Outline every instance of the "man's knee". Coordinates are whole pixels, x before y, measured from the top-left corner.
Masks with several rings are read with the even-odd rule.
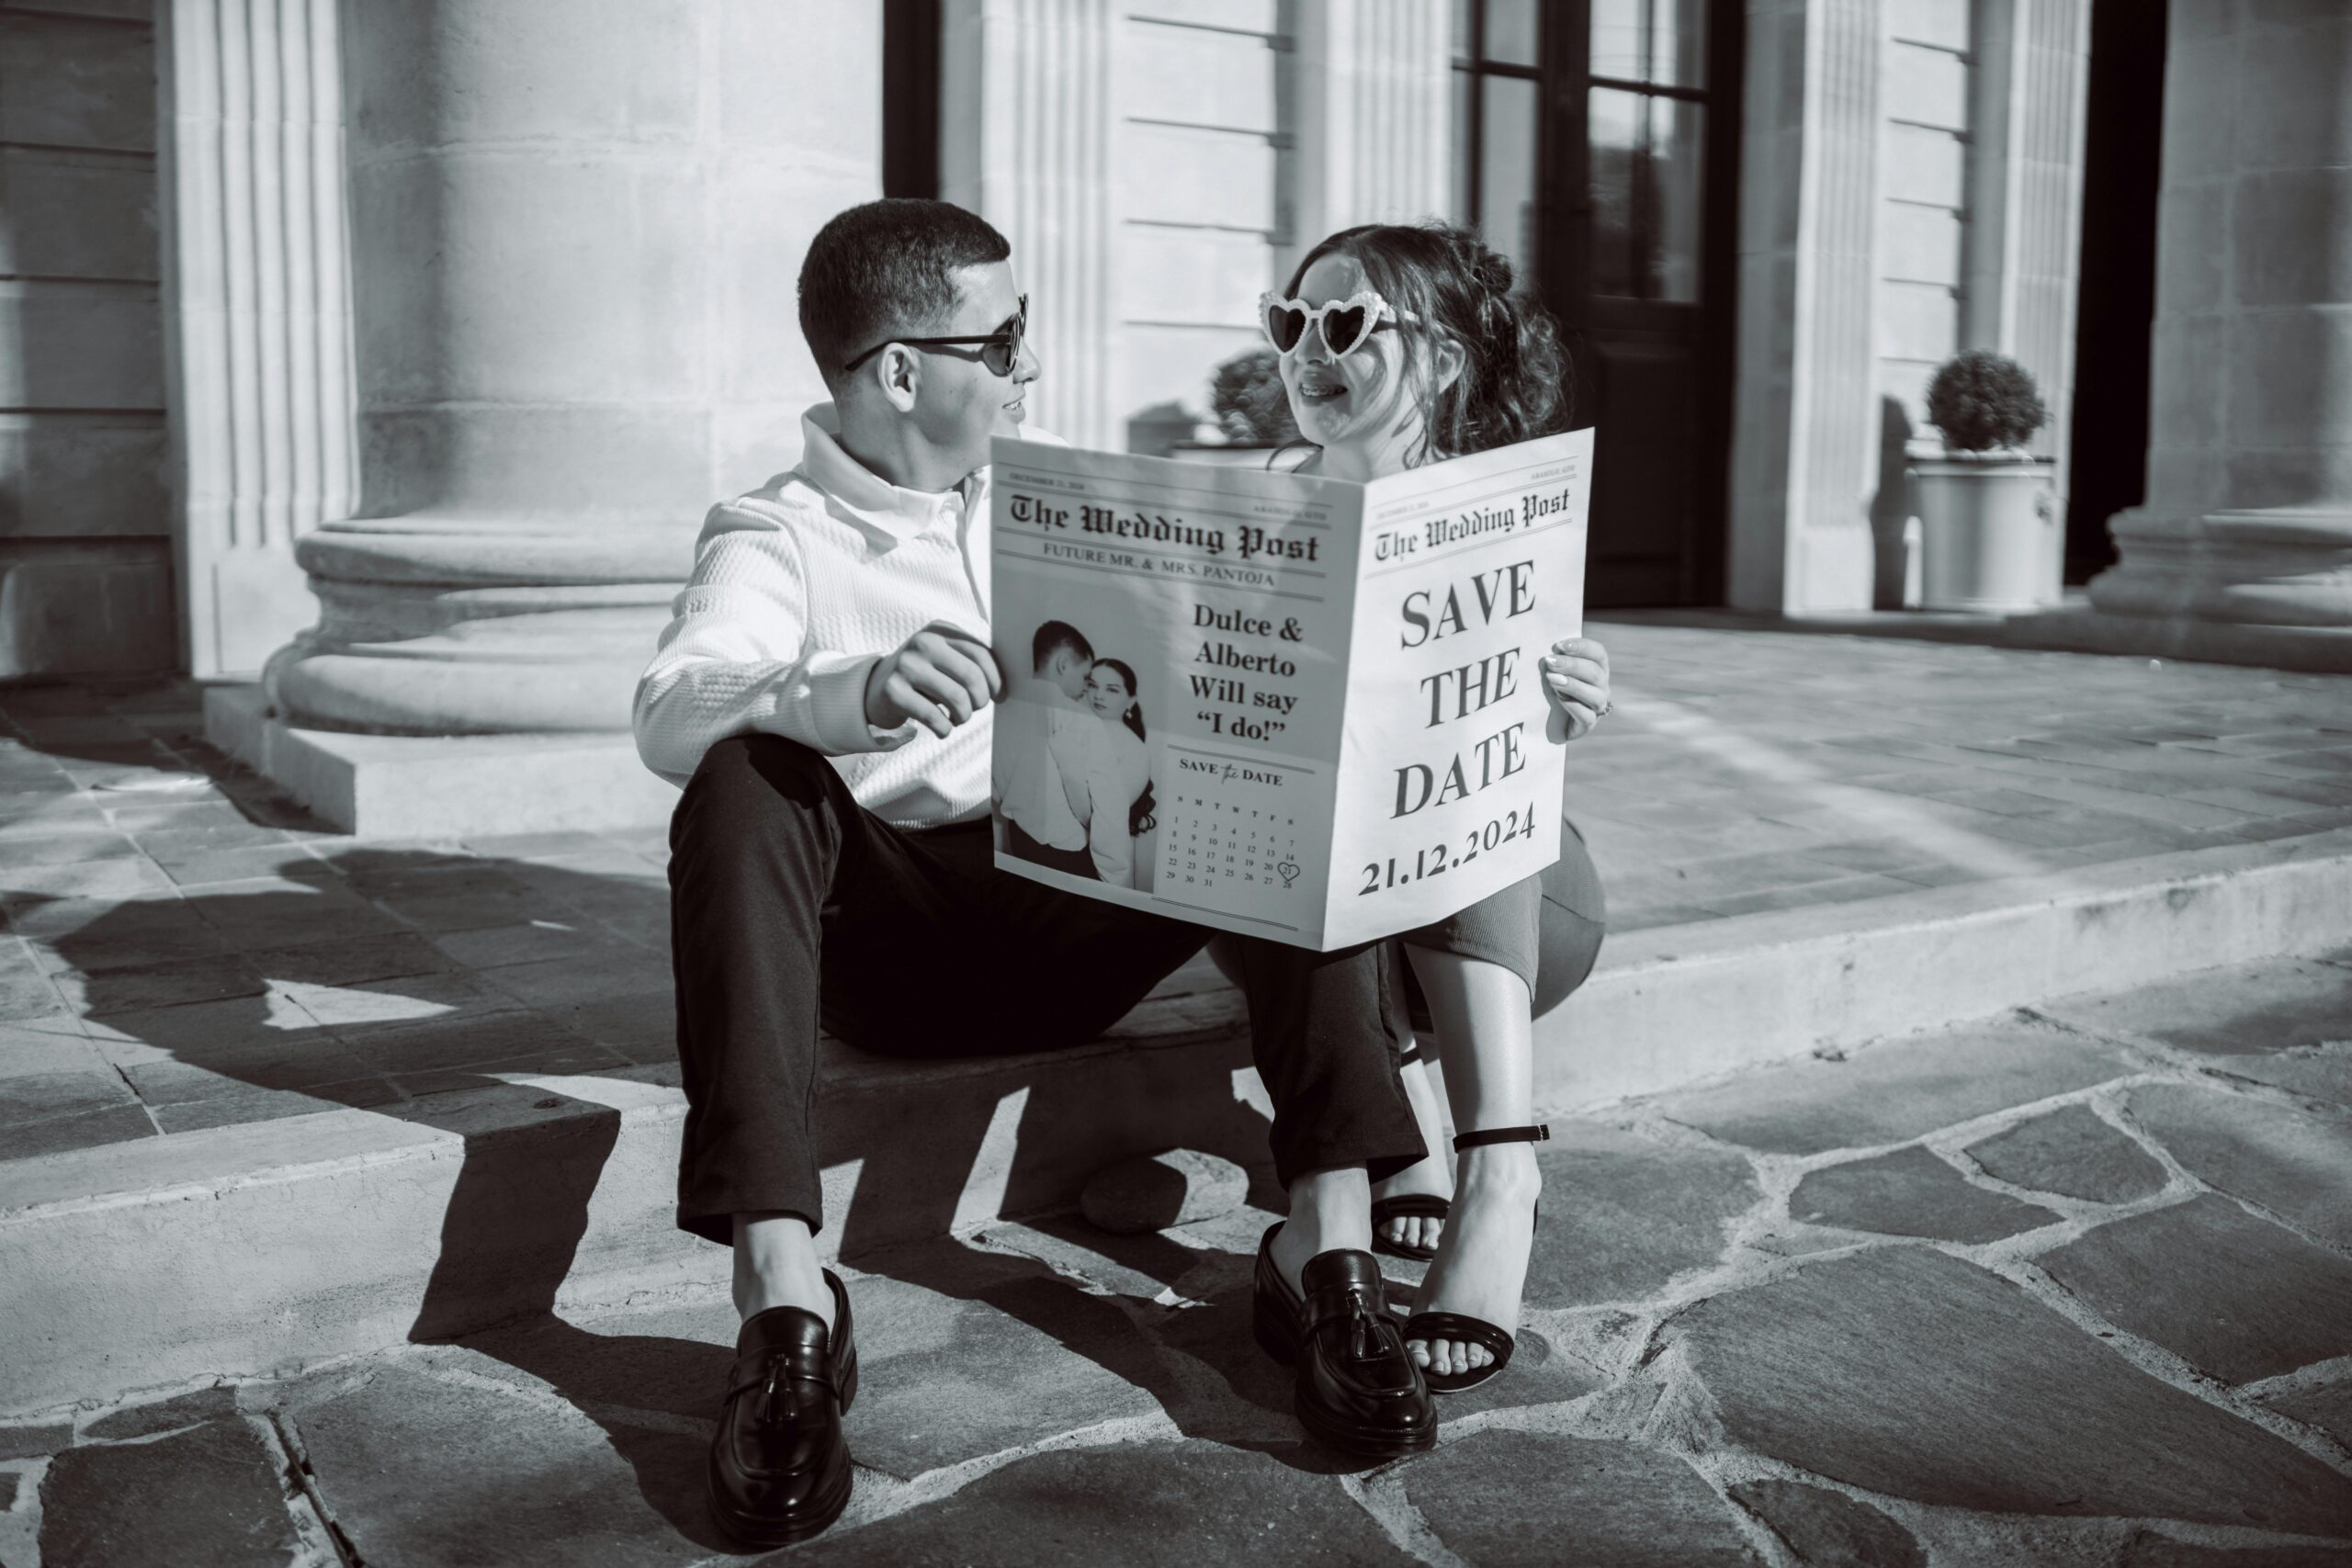
[[[745,836],[834,810],[850,798],[845,784],[828,760],[811,749],[780,736],[752,733],[721,739],[707,750],[682,795],[673,824],[673,850],[690,838],[716,833],[739,841]]]

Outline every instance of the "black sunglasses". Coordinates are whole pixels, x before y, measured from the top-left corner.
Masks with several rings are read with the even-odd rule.
[[[956,357],[977,360],[995,377],[1011,377],[1020,359],[1025,337],[1027,316],[1027,298],[1022,295],[1017,311],[989,334],[976,336],[894,337],[869,348],[845,362],[842,368],[844,375],[893,344],[932,351],[952,351],[968,345],[979,345],[976,351],[955,354]]]

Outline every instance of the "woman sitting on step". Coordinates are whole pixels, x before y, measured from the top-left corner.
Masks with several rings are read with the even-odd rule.
[[[1548,1006],[1589,973],[1604,928],[1599,880],[1578,834],[1566,829],[1561,863],[1400,939],[1435,1026],[1456,1129],[1453,1178],[1433,1153],[1369,1194],[1376,1248],[1433,1262],[1404,1335],[1433,1393],[1462,1392],[1497,1375],[1511,1355],[1542,1180],[1532,1145],[1550,1134],[1532,1122],[1532,1023],[1540,988]],[[1467,231],[1437,225],[1356,227],[1328,237],[1306,255],[1284,297],[1266,296],[1261,312],[1301,435],[1320,449],[1300,469],[1363,483],[1428,463],[1525,441],[1562,427],[1567,367],[1552,321],[1513,291],[1511,265]],[[1364,1224],[1365,1187],[1362,1168],[1309,1173],[1292,1185],[1290,1219],[1269,1237],[1265,1255],[1294,1289],[1299,1266]],[[1609,710],[1607,653],[1596,640],[1557,642],[1541,662],[1546,687],[1579,739]],[[1438,1148],[1437,1108],[1424,1071],[1415,1065],[1405,1075],[1430,1150]]]

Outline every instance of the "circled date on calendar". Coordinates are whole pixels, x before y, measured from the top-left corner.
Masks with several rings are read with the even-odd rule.
[[[1365,881],[1358,896],[1367,896],[1468,864],[1485,853],[1521,838],[1534,838],[1539,819],[1532,805],[1523,812],[1515,808],[1466,832],[1460,840],[1449,839],[1412,852],[1410,859],[1395,856],[1362,867]]]

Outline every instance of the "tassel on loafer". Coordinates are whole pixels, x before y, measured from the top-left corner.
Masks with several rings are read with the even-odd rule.
[[[713,1516],[729,1535],[749,1546],[771,1548],[804,1540],[833,1524],[850,1501],[854,1472],[842,1421],[856,1393],[857,1362],[849,1300],[840,1279],[829,1269],[823,1272],[835,1302],[831,1331],[817,1314],[796,1307],[775,1307],[755,1314],[741,1328],[737,1354],[709,1456],[707,1480]]]
[[[1260,1346],[1276,1359],[1295,1365],[1294,1408],[1302,1426],[1319,1442],[1345,1455],[1377,1460],[1426,1451],[1434,1446],[1437,1426],[1435,1407],[1419,1368],[1407,1351],[1396,1320],[1387,1311],[1377,1262],[1369,1253],[1349,1249],[1327,1250],[1309,1260],[1302,1272],[1303,1293],[1284,1281],[1271,1254],[1277,1224],[1261,1240],[1253,1295],[1253,1324]]]

